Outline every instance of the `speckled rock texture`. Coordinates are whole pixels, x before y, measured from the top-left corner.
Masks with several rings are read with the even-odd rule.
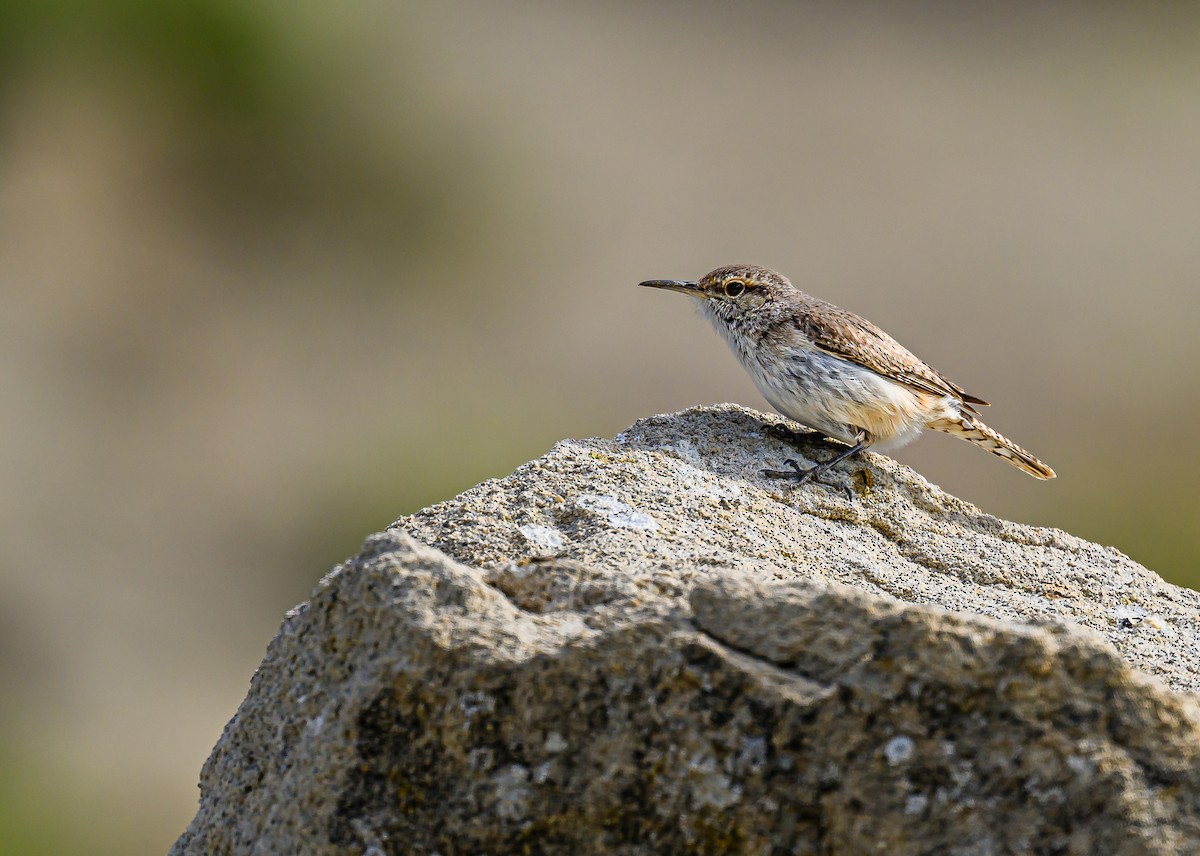
[[[789,455],[810,463],[831,454],[815,440],[794,451],[764,429],[774,418],[728,405],[642,420],[614,440],[566,441],[510,475],[395,523],[322,581],[310,601],[289,614],[202,773],[200,810],[172,853],[457,854],[1151,854],[1200,853],[1199,595],[1173,587],[1119,553],[1060,532],[1008,524],[942,492],[902,466],[875,454],[853,459],[819,484],[796,489],[760,474]]]

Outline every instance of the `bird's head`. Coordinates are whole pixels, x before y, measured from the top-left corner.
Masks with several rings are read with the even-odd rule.
[[[674,280],[651,280],[640,282],[641,286],[677,291],[704,301],[707,312],[721,318],[745,317],[761,310],[794,293],[795,289],[787,278],[769,269],[760,266],[740,264],[721,267],[707,274],[698,281]]]

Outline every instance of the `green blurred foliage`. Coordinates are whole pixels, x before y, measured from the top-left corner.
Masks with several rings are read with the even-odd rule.
[[[4,843],[6,852],[32,854],[85,852],[85,830],[63,819],[71,816],[71,807],[49,782],[42,779],[44,769],[41,763],[31,765],[27,759],[18,759],[8,746],[0,745],[0,838]]]
[[[356,52],[320,5],[249,3],[229,0],[0,0],[0,98],[29,76],[52,76],[66,70],[101,82],[145,103],[146,133],[159,137],[163,173],[191,203],[200,221],[227,242],[238,232],[229,222],[241,220],[260,249],[264,235],[300,241],[314,237],[333,245],[372,247],[390,243],[397,254],[437,252],[478,231],[470,198],[491,173],[485,151],[455,132],[421,88],[418,65],[390,80],[357,79]],[[405,105],[407,121],[382,121],[371,106],[371,97],[386,97]],[[346,84],[380,88],[369,96],[346,98]],[[345,285],[367,288],[373,281],[362,277]],[[396,52],[403,69],[406,51]]]
[[[23,68],[69,57],[88,63],[129,62],[144,73],[161,75],[173,85],[177,96],[189,98],[191,108],[198,107],[228,115],[250,115],[277,107],[288,79],[281,36],[288,31],[270,18],[269,7],[252,3],[218,0],[4,0],[0,5],[0,52],[7,76],[19,75]]]
[[[110,798],[103,790],[89,786],[77,778],[75,771],[65,769],[53,770],[44,757],[30,751],[30,747],[0,741],[0,849],[7,854],[91,854],[107,856],[149,851],[156,843],[140,830],[138,825],[119,817],[119,802]]]
[[[1060,525],[1072,534],[1090,541],[1116,547],[1139,563],[1157,572],[1174,584],[1200,590],[1200,524],[1200,497],[1192,489],[1191,473],[1172,468],[1169,462],[1148,459],[1129,469],[1121,493],[1115,497],[1104,489],[1102,480],[1093,476],[1089,479],[1096,482],[1093,490],[1078,489],[1070,506],[1059,510]],[[1128,452],[1116,452],[1109,459],[1119,461],[1129,456]]]
[[[488,478],[502,478],[527,461],[545,453],[557,439],[541,420],[528,418],[531,411],[513,406],[504,420],[491,424],[485,422],[444,425],[429,421],[352,444],[323,468],[324,477],[315,478],[309,492],[313,499],[308,522],[295,527],[301,537],[292,538],[297,587],[292,594],[306,599],[312,586],[314,568],[323,571],[357,554],[365,535],[387,528],[396,518],[446,500]],[[409,451],[414,447],[425,450],[425,454],[414,458]],[[402,469],[396,467],[398,461],[406,462]]]

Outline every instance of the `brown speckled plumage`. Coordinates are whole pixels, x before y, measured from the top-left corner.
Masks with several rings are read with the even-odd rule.
[[[976,407],[988,405],[928,365],[871,322],[795,288],[786,277],[757,265],[731,265],[710,272],[699,281],[651,280],[641,284],[683,292],[701,300],[701,311],[723,336],[769,402],[785,416],[851,445],[853,451],[872,446],[895,448],[913,440],[924,427],[952,434],[985,448],[1037,479],[1052,479],[1056,474],[1038,459],[981,422]],[[841,457],[809,470],[792,473],[768,471],[768,475],[806,480]]]

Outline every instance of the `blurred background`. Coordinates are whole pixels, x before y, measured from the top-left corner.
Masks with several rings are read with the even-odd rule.
[[[220,0],[0,0],[0,774],[0,839],[11,853],[163,853],[195,812],[197,775],[285,612],[372,530],[541,454],[560,437],[611,436],[642,416],[725,400],[766,408],[732,357],[680,296],[634,289],[645,278],[694,278],[721,264],[750,260],[782,270],[803,288],[872,319],[966,388],[994,402],[987,421],[1056,467],[1060,479],[1042,484],[953,438],[932,435],[895,456],[988,512],[1114,545],[1180,585],[1200,585],[1200,467],[1187,426],[1200,415],[1200,287],[1200,6],[1123,4],[820,4],[789,2],[299,2]]]

